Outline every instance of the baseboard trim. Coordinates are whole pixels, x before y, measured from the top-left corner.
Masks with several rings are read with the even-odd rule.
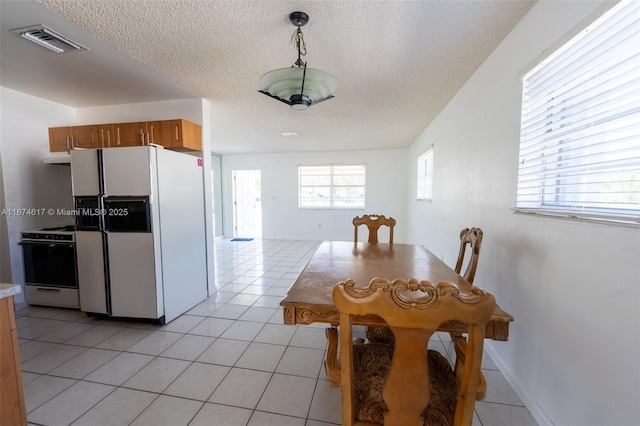
[[[553,426],[554,424],[548,417],[532,396],[527,392],[525,388],[499,354],[492,346],[493,342],[486,340],[484,346],[485,350],[489,355],[494,363],[524,404],[536,422],[541,426]]]

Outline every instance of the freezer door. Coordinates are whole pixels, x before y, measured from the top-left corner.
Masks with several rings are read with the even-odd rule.
[[[100,178],[99,155],[100,150],[94,149],[86,150],[72,150],[70,154],[71,158],[72,192],[74,197],[81,196],[96,196],[100,194]]]
[[[153,233],[107,233],[110,278],[111,316],[136,318],[159,319],[164,315],[162,308],[162,293],[158,289],[158,280],[156,280],[156,267],[153,243]]]
[[[75,236],[76,240],[79,297],[80,301],[80,309],[84,312],[108,314],[107,291],[105,276],[104,260],[103,253],[103,234],[100,232],[76,232]]]
[[[125,147],[114,149],[104,149],[102,155],[103,160],[104,192],[107,196],[138,196],[151,195],[151,169],[150,150],[155,148],[144,146],[139,147]]]

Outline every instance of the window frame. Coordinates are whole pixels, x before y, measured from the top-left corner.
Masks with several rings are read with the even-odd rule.
[[[416,183],[416,201],[422,202],[433,203],[433,198],[434,158],[434,151],[435,145],[433,144],[417,156]],[[424,162],[424,167],[421,166]]]
[[[364,210],[366,207],[366,163],[326,163],[328,164],[302,165],[298,165],[298,209],[305,210]],[[340,198],[336,196],[336,190],[342,188],[362,188],[362,204],[342,206],[336,204],[336,200]],[[303,205],[303,200],[309,197],[303,195],[303,188],[326,188],[329,202],[328,205]],[[329,182],[325,184],[303,185],[303,170],[313,168],[328,168],[328,174]],[[353,175],[362,179],[362,184],[340,184],[336,183],[336,177],[342,175],[335,171],[346,168],[362,167],[362,172]],[[319,199],[322,197],[317,197],[313,199]]]
[[[523,74],[519,152],[516,197],[513,212],[525,213],[636,226],[640,226],[640,200],[634,194],[640,191],[640,132],[633,124],[639,116],[640,100],[631,101],[621,107],[623,113],[606,115],[601,110],[612,111],[611,103],[617,108],[624,93],[623,84],[631,85],[632,92],[640,87],[637,76],[630,71],[626,79],[614,79],[629,62],[631,71],[640,58],[636,43],[615,58],[624,57],[625,61],[601,60],[604,54],[593,52],[599,49],[609,54],[609,38],[627,31],[631,34],[624,41],[637,37],[638,20],[634,18],[633,2],[623,0],[589,23],[585,23],[584,28]],[[602,65],[594,65],[594,72],[574,64],[574,60],[584,58],[588,54],[589,68],[600,60]],[[577,79],[586,75],[590,76],[584,84],[578,84]],[[614,25],[629,17],[628,26]],[[629,127],[629,135],[619,136]],[[546,83],[557,77],[559,82]],[[559,73],[567,72],[568,78]],[[574,107],[570,114],[568,107]],[[596,179],[599,174],[605,178]]]

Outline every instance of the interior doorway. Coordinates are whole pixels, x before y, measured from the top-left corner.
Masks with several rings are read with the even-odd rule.
[[[233,213],[234,237],[238,238],[262,238],[262,232],[261,186],[261,170],[232,170],[233,188]]]

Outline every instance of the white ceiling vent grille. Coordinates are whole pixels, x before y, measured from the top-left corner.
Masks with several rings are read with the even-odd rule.
[[[36,25],[38,26],[33,26],[15,29],[11,30],[11,32],[20,36],[27,40],[31,41],[56,53],[66,53],[76,51],[88,50],[89,49],[65,37],[53,30],[43,25]]]

